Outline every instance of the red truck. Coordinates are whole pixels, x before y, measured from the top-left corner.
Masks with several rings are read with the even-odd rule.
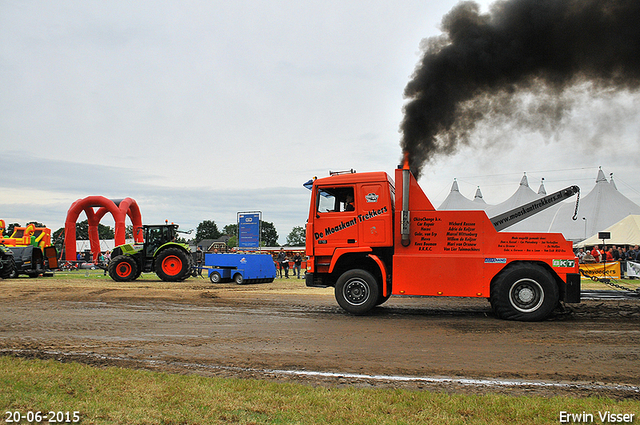
[[[354,314],[365,314],[376,306],[384,303],[392,295],[470,297],[487,298],[497,316],[504,319],[527,321],[537,321],[546,319],[561,302],[580,303],[580,279],[578,263],[570,243],[560,233],[512,233],[498,231],[575,194],[579,189],[573,186],[491,219],[482,211],[437,211],[418,184],[406,162],[395,171],[396,187],[392,178],[385,172],[354,173],[338,173],[313,181],[309,215],[306,227],[306,247],[307,262],[306,285],[312,287],[334,287],[336,300],[343,309]]]

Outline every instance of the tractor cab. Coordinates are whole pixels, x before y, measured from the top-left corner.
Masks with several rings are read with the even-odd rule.
[[[143,225],[144,233],[144,241],[145,257],[152,258],[157,249],[166,243],[175,241],[177,233],[178,225],[174,224],[166,225]]]

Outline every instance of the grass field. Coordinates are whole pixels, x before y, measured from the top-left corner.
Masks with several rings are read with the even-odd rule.
[[[52,411],[54,419],[73,420],[76,411],[81,424],[357,424],[561,424],[561,412],[592,415],[591,423],[606,423],[598,416],[606,413],[633,415],[633,423],[640,423],[640,394],[636,399],[616,400],[603,398],[522,396],[500,394],[476,395],[450,394],[443,392],[347,387],[322,387],[291,383],[279,383],[263,380],[243,380],[162,373],[113,367],[101,368],[74,363],[21,359],[9,356],[0,356],[0,410],[5,424],[16,418],[16,411],[22,418],[21,423],[28,423],[28,413],[43,412],[43,423],[49,423]],[[113,281],[99,269],[56,273],[56,286],[91,286]],[[118,287],[148,287],[147,281],[155,281],[153,287],[172,289],[185,285],[160,282],[154,273],[141,275],[142,282],[118,283]],[[286,284],[308,290],[302,280],[288,280]],[[610,289],[602,284],[586,281],[588,289]],[[640,280],[622,281],[625,286],[637,288]],[[210,286],[209,279],[191,278],[186,282],[202,282]],[[268,291],[273,285],[266,284],[255,288]],[[38,278],[45,288],[49,278]],[[275,283],[285,283],[279,279]]]
[[[21,359],[5,356],[0,358],[0,403],[5,424],[16,417],[14,411],[25,417],[20,423],[27,423],[28,412],[43,412],[45,424],[52,415],[73,421],[74,411],[82,424],[359,424],[559,424],[561,412],[569,414],[593,414],[595,423],[600,423],[599,414],[611,413],[633,415],[634,424],[640,411],[640,402],[633,400],[616,400],[597,398],[537,397],[498,395],[454,395],[438,392],[379,389],[314,387],[297,384],[287,384],[256,380],[242,380],[179,375],[118,368],[97,368],[74,363]]]

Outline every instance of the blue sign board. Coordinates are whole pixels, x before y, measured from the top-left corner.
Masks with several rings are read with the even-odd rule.
[[[239,248],[259,248],[260,244],[260,228],[261,212],[238,212],[238,244]]]

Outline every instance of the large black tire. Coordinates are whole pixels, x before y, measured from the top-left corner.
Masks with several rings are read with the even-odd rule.
[[[335,288],[335,296],[338,303],[343,309],[350,313],[358,315],[362,315],[367,313],[376,306],[379,300],[380,288],[378,283],[374,276],[366,270],[359,269],[355,269],[344,272],[337,280]]]
[[[233,276],[233,280],[236,284],[240,285],[244,283],[245,281],[243,276],[241,273],[237,273]]]
[[[134,258],[124,255],[120,255],[111,260],[108,267],[109,276],[116,282],[121,282],[132,281],[139,275],[138,270],[138,266]]]
[[[6,279],[9,278],[13,278],[17,277],[17,269],[14,258],[11,256],[8,261],[5,265],[0,271],[0,278]]]
[[[518,263],[501,272],[491,285],[490,292],[490,302],[495,313],[502,319],[524,321],[540,321],[548,318],[559,302],[559,290],[555,281],[549,272],[540,265],[528,263]]]
[[[190,276],[192,268],[192,256],[183,250],[175,247],[168,247],[157,254],[155,261],[155,272],[162,280],[171,282],[182,281],[186,279]]]

